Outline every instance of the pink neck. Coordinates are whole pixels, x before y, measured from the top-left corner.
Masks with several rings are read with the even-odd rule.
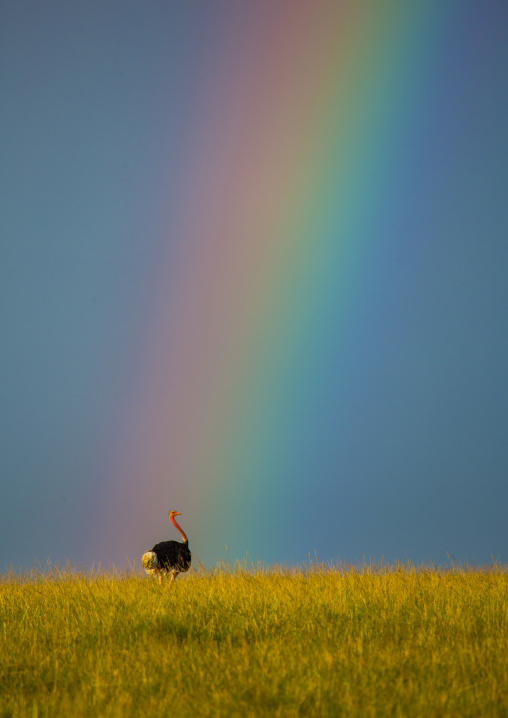
[[[170,515],[170,520],[181,535],[184,542],[185,543],[189,542],[184,532],[178,524],[174,517]]]

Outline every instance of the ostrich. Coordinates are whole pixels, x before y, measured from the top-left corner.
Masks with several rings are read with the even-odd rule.
[[[183,539],[182,543],[175,541],[164,541],[157,544],[150,550],[144,553],[142,557],[142,563],[144,567],[149,575],[157,575],[160,585],[162,582],[162,573],[166,574],[171,573],[170,586],[180,572],[184,572],[188,570],[191,564],[191,553],[188,547],[188,540],[184,532],[175,520],[175,516],[181,515],[181,513],[173,510],[169,511],[169,519],[181,535]]]

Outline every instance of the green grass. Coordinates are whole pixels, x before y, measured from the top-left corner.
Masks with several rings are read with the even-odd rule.
[[[4,574],[0,582],[0,716],[98,716],[102,717],[209,716],[508,716],[508,567],[438,569],[412,566],[340,567],[313,564],[301,569],[246,567],[194,571],[178,579],[170,590],[136,574],[84,574],[75,570]]]

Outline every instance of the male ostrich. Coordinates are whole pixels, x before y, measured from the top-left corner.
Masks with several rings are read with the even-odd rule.
[[[171,573],[170,586],[180,572],[185,572],[190,568],[191,562],[191,553],[188,547],[188,540],[184,532],[175,520],[175,516],[181,515],[181,513],[173,510],[169,511],[169,519],[179,532],[183,539],[182,543],[173,540],[161,542],[155,545],[152,550],[145,552],[142,557],[142,563],[148,574],[158,576],[159,583],[162,583],[162,574]]]

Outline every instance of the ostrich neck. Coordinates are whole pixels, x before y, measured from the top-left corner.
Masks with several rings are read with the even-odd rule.
[[[178,524],[174,517],[170,517],[170,520],[181,535],[184,543],[188,543],[188,540],[185,533],[184,532]]]

